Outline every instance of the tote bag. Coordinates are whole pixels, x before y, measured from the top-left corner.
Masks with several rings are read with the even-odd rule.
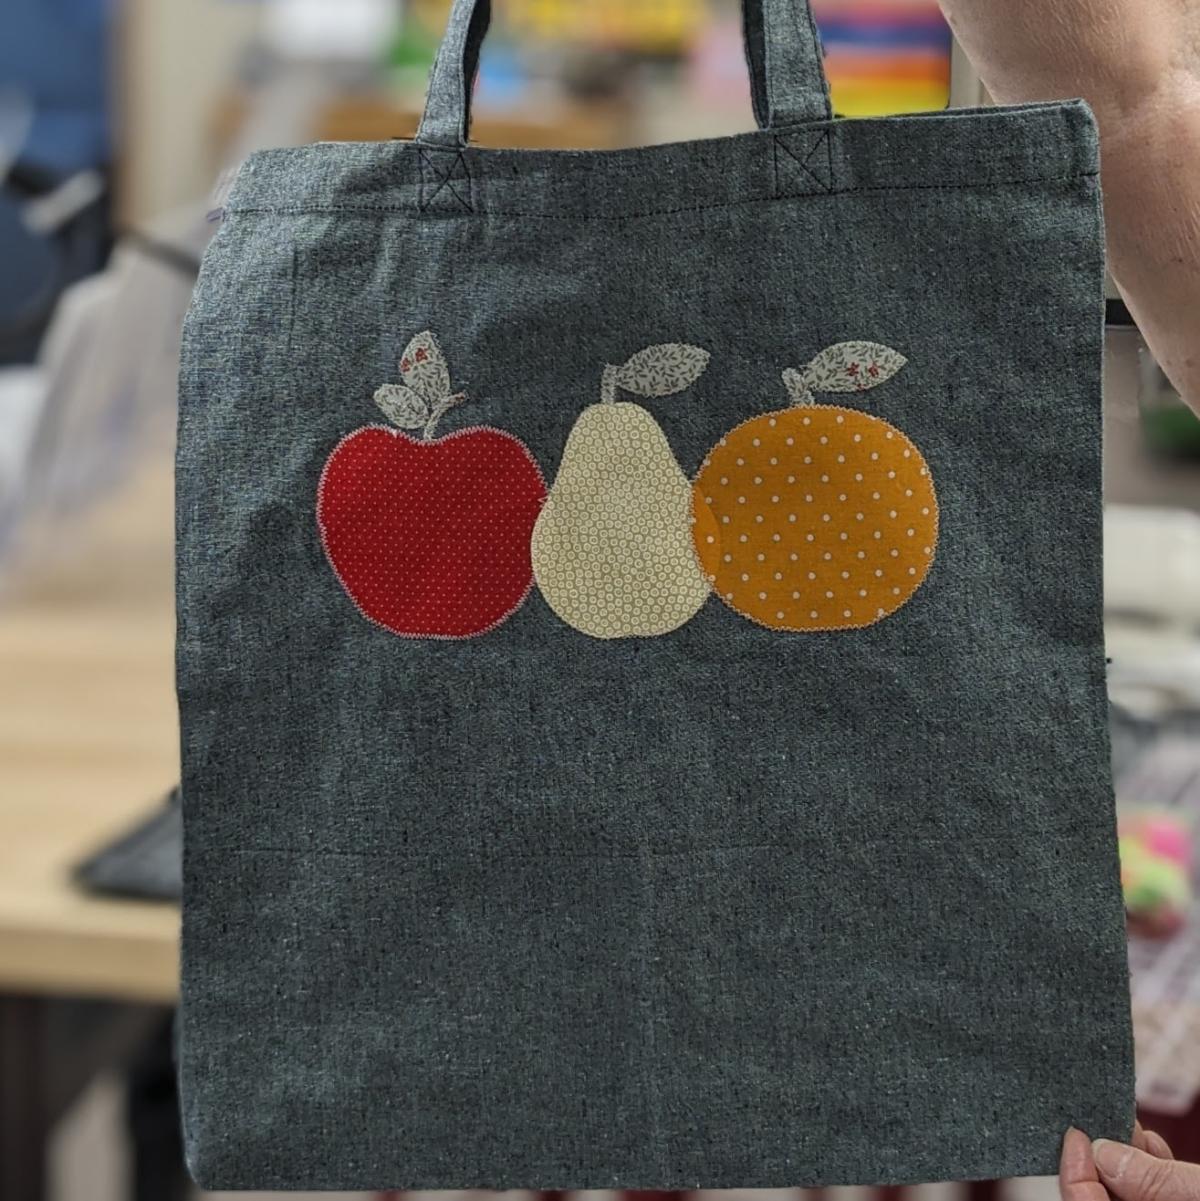
[[[468,144],[469,100],[489,5],[456,0],[415,140],[258,152],[240,170],[186,325],[178,467],[179,663],[186,843],[181,1074],[189,1163],[208,1188],[680,1188],[901,1182],[1051,1172],[1069,1123],[1094,1136],[1128,1136],[1133,1114],[1127,984],[1105,715],[1100,582],[1100,387],[1103,271],[1095,124],[1082,102],[857,121],[832,119],[816,33],[801,0],[747,2],[745,27],[758,131],[706,141],[603,152],[488,150]]]

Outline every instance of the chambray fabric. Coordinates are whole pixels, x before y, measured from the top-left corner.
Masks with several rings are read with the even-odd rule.
[[[205,262],[185,331],[178,460],[178,671],[186,819],[181,1080],[189,1166],[207,1188],[712,1187],[890,1183],[1052,1172],[1064,1128],[1124,1139],[1133,1121],[1132,1054],[1105,712],[1100,583],[1100,382],[1103,266],[1094,121],[1081,102],[850,122],[827,118],[823,86],[794,54],[817,53],[804,4],[772,0],[746,20],[761,130],[732,138],[609,152],[512,152],[455,144],[484,21],[459,0],[434,80],[424,140],[256,153],[242,169]],[[379,418],[371,399],[414,332],[434,329],[468,402],[442,425],[493,424],[525,440],[551,481],[573,422],[598,397],[601,369],[654,342],[688,341],[712,352],[709,370],[687,393],[646,403],[689,476],[726,430],[787,400],[779,375],[839,340],[868,339],[901,349],[909,365],[860,404],[904,431],[925,453],[940,492],[940,543],[929,579],[899,613],[860,632],[789,634],[758,627],[715,600],[666,637],[596,641],[563,624],[537,592],[498,630],[463,641],[397,639],[358,614],[324,559],[315,516],[318,475],[342,436]]]

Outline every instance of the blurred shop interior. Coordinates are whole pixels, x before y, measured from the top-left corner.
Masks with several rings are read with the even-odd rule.
[[[447,0],[3,0],[0,21],[0,1201],[164,1201],[193,1195],[182,1174],[171,1059],[171,1015],[177,987],[180,863],[177,730],[173,689],[172,458],[180,324],[205,245],[219,223],[222,188],[250,150],[322,140],[384,140],[413,134]],[[1200,915],[1194,898],[1194,840],[1200,815],[1200,421],[1178,400],[1113,290],[1108,304],[1106,594],[1114,739],[1142,1112],[1183,1158],[1200,1159]],[[753,128],[737,0],[498,0],[478,82],[474,138],[487,146],[617,147],[731,133]],[[933,0],[812,0],[823,37],[836,112],[849,118],[988,103]],[[1051,1197],[1051,1183],[1007,1182],[1006,1196]]]

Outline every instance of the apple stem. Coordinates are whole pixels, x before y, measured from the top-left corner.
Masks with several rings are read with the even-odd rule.
[[[432,439],[436,427],[444,414],[451,408],[465,401],[466,393],[459,392],[443,398],[433,407],[423,433],[424,440],[428,441]]]
[[[792,406],[802,406],[816,404],[816,397],[808,385],[807,376],[789,367],[782,374],[783,381],[790,395]]]
[[[603,370],[600,394],[602,403],[616,403],[617,397],[617,384],[619,367],[608,363]]]

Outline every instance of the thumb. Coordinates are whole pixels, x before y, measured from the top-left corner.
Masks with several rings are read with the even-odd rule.
[[[1136,1148],[1101,1138],[1093,1144],[1093,1155],[1100,1179],[1119,1201],[1200,1201],[1200,1166],[1158,1158]]]

